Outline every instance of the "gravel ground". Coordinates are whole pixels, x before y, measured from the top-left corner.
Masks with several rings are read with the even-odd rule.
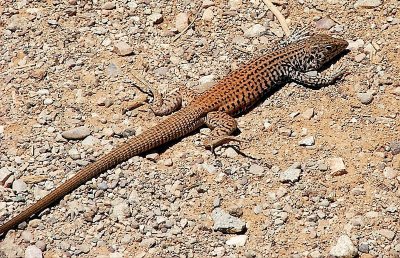
[[[336,35],[349,41],[351,50],[334,65],[345,63],[351,73],[342,81],[320,90],[311,90],[292,83],[273,94],[248,114],[238,118],[240,137],[248,141],[240,145],[241,156],[235,151],[236,145],[217,148],[215,156],[200,144],[207,133],[207,129],[143,156],[135,157],[82,186],[56,205],[6,235],[0,242],[0,257],[249,257],[383,257],[400,257],[399,199],[400,195],[400,139],[399,135],[400,97],[399,71],[400,3],[396,0],[296,0],[281,0],[277,7],[287,19],[290,28],[307,26],[313,31]],[[1,76],[0,137],[0,223],[15,215],[70,177],[82,167],[133,135],[137,134],[164,118],[155,117],[146,106],[121,114],[123,106],[142,94],[128,82],[136,72],[164,93],[180,85],[203,90],[244,62],[265,53],[282,38],[283,32],[277,20],[260,0],[171,1],[123,0],[114,2],[69,0],[65,1],[0,0],[0,72]],[[195,17],[201,3],[204,7],[190,29],[180,34]]]

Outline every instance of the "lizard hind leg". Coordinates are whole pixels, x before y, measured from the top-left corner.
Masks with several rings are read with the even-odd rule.
[[[230,135],[237,129],[237,123],[235,119],[226,113],[219,111],[214,111],[208,113],[205,118],[205,122],[208,127],[212,129],[210,135],[205,139],[203,143],[206,148],[213,150],[214,148],[230,141],[234,141],[243,142],[238,138]]]

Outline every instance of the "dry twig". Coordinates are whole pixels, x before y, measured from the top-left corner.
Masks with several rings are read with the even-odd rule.
[[[264,4],[268,7],[278,20],[281,25],[282,28],[286,36],[289,37],[290,35],[290,31],[287,23],[286,20],[279,10],[278,10],[270,0],[263,0]]]

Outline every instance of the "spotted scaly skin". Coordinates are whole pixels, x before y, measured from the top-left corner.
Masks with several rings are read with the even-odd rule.
[[[247,64],[243,65],[240,69],[229,74],[211,88],[203,93],[198,95],[188,105],[167,118],[160,123],[141,134],[127,141],[99,159],[80,170],[76,175],[66,181],[43,198],[32,205],[7,222],[0,226],[0,234],[4,237],[7,232],[32,216],[36,215],[68,194],[86,182],[134,156],[150,150],[173,140],[178,139],[194,131],[205,124],[212,129],[209,139],[204,142],[207,147],[220,145],[226,140],[235,139],[229,136],[237,127],[236,121],[232,116],[242,113],[254,105],[267,93],[272,89],[288,81],[294,81],[309,87],[317,88],[331,84],[343,75],[343,69],[329,77],[310,77],[305,72],[312,70],[317,70],[344,51],[348,44],[345,40],[335,38],[325,35],[316,35],[301,39],[269,53]],[[153,105],[153,111],[159,115],[168,115],[182,106],[182,96],[176,93],[167,101],[159,101],[157,105]]]

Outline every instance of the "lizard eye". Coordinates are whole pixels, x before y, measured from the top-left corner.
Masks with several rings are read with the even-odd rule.
[[[334,48],[330,45],[328,45],[324,48],[327,48],[325,49],[329,51],[333,49]]]

